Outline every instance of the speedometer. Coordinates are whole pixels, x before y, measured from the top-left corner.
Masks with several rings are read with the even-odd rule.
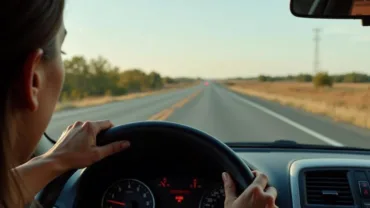
[[[102,201],[102,208],[155,208],[155,200],[153,195],[149,187],[142,182],[138,180],[134,179],[125,179],[116,182],[108,188],[104,194]]]
[[[212,189],[204,194],[202,198],[200,203],[199,208],[222,208],[224,207],[225,195],[224,189],[222,184],[220,184],[216,186]]]

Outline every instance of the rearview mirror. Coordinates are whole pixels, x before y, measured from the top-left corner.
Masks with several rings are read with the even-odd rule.
[[[362,19],[364,20],[370,18],[370,0],[291,0],[291,10],[292,14],[299,17],[314,18],[320,18],[343,19]]]

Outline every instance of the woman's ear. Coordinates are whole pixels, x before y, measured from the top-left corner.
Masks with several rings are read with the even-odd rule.
[[[42,64],[43,50],[39,49],[29,54],[27,58],[23,67],[22,74],[22,81],[20,84],[20,98],[23,103],[20,105],[32,112],[36,111],[39,106],[39,96],[43,75],[42,68]]]

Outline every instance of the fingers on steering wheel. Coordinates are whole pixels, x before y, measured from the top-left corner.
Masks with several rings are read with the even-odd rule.
[[[265,189],[268,183],[268,179],[267,175],[266,175],[263,173],[256,171],[254,171],[255,176],[256,176],[253,182],[253,184],[260,186],[262,189],[263,190]]]
[[[119,152],[128,148],[129,148],[130,144],[130,142],[128,141],[118,141],[102,146],[98,147],[94,147],[96,148],[94,152],[96,154],[92,157],[94,157],[94,162],[96,162],[102,159],[111,155]]]
[[[261,199],[265,199],[265,193],[264,191],[267,185],[268,181],[268,177],[264,174],[260,172],[256,171],[252,171],[255,176],[256,176],[252,184],[245,190],[244,191],[237,200],[236,204],[240,204],[240,206],[247,206],[248,202],[253,200],[254,199],[258,200]]]
[[[96,127],[97,132],[99,132],[103,130],[108,129],[112,127],[113,127],[113,125],[111,121],[107,120],[100,120],[102,121],[97,121],[93,122],[95,127]]]
[[[72,126],[72,128],[80,126],[84,123],[80,121],[76,121]]]
[[[87,121],[84,123],[83,123],[82,127],[88,134],[92,134],[94,137],[101,131],[113,127],[113,124],[108,120],[103,120],[99,121]]]
[[[224,207],[230,207],[237,198],[235,185],[233,181],[228,173],[224,172],[223,174],[222,172],[222,178],[224,183],[225,197],[225,203]]]
[[[277,197],[277,190],[273,187],[268,187],[265,192],[264,195],[265,201],[267,201],[267,207],[270,208],[277,208],[276,204],[275,206],[275,201]]]

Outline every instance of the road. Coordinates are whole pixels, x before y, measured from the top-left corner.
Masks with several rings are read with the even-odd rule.
[[[328,118],[312,114],[258,98],[235,93],[217,84],[212,83],[207,86],[201,85],[157,95],[106,104],[101,106],[57,112],[54,115],[46,132],[56,139],[66,127],[75,121],[110,119],[115,125],[151,119],[165,120],[195,127],[225,142],[267,142],[281,139],[290,140],[305,144],[314,144],[361,147],[370,148],[370,131],[350,125],[336,122]]]

